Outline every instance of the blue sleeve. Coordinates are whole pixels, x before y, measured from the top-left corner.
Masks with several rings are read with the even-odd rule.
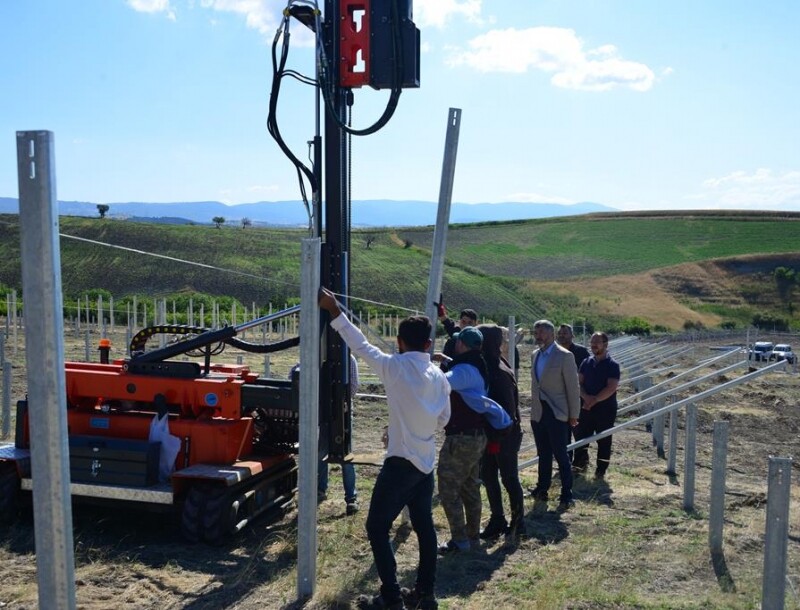
[[[485,383],[479,371],[474,366],[462,364],[456,366],[445,374],[452,390],[459,393],[469,408],[485,417],[491,426],[496,429],[504,429],[511,425],[512,420],[504,408],[486,395]]]

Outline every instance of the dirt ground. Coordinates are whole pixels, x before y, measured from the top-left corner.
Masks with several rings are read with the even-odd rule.
[[[513,549],[497,542],[463,559],[446,557],[439,562],[438,592],[442,608],[758,608],[761,592],[768,456],[800,456],[800,382],[796,373],[775,372],[699,402],[695,512],[682,510],[684,418],[679,418],[677,474],[666,474],[666,460],[659,458],[643,425],[615,435],[612,469],[604,482],[578,478],[575,487],[577,507],[564,515],[534,510],[530,497],[526,498],[526,537]],[[338,467],[332,466],[329,499],[319,506],[318,594],[304,606],[296,600],[296,511],[291,509],[279,519],[259,519],[222,548],[184,543],[174,516],[108,507],[75,506],[73,510],[77,600],[79,608],[185,609],[352,608],[357,593],[376,591],[377,580],[364,530],[366,507],[377,467],[362,465],[357,468],[362,511],[345,518]],[[0,609],[37,609],[36,566],[32,515],[26,514],[12,526],[0,526]],[[713,421],[729,420],[724,556],[713,563],[706,547]],[[387,420],[384,400],[359,397],[356,405],[354,451],[359,454],[381,454],[380,433]],[[796,458],[792,470],[792,502],[788,546],[787,607],[800,609],[800,465]],[[395,539],[399,571],[404,585],[413,581],[417,541],[398,530]],[[14,362],[12,404],[25,393],[24,347],[6,342],[5,355]],[[530,344],[522,346],[521,386],[524,405],[528,405]],[[289,353],[272,360],[272,375],[283,378],[297,356]],[[680,362],[682,369],[714,354],[707,345],[699,345]],[[67,341],[67,359],[84,359],[84,348],[79,337]],[[382,394],[382,387],[363,369],[363,393]],[[446,520],[437,506],[434,517],[442,540],[447,536]],[[535,484],[535,467],[521,472],[524,488]],[[738,377],[744,370],[717,377],[715,384]],[[256,372],[263,369],[262,357],[247,361]],[[527,448],[521,461],[536,454]],[[532,442],[529,427],[523,444]],[[714,383],[707,383],[694,392],[709,389]],[[112,338],[116,347],[123,339]]]

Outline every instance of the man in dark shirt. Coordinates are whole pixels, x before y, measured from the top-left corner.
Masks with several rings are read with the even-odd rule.
[[[575,359],[576,367],[579,368],[584,360],[589,357],[589,351],[584,347],[573,342],[574,335],[572,326],[565,324],[561,324],[557,333],[557,343],[572,353]]]
[[[620,366],[608,353],[608,336],[602,332],[596,332],[591,337],[590,344],[592,355],[581,364],[579,371],[582,404],[578,425],[574,432],[577,441],[614,427],[617,411],[617,402],[616,393],[620,378]],[[595,478],[600,479],[604,477],[610,462],[612,436],[597,440],[597,462]],[[588,450],[585,446],[575,450],[573,463],[576,468],[585,468],[589,462]]]
[[[461,310],[458,321],[453,321],[448,317],[444,308],[443,304],[439,304],[438,318],[444,327],[448,337],[442,350],[445,355],[451,358],[455,355],[455,340],[452,336],[465,327],[477,327],[477,320],[478,316],[474,309],[465,309]]]
[[[589,357],[589,351],[584,347],[573,342],[574,335],[572,326],[568,324],[561,324],[556,334],[556,342],[562,347],[570,351],[573,355],[576,364],[576,368],[579,369],[584,360]],[[572,465],[573,470],[576,474],[585,472],[585,464],[576,464],[574,460],[573,452],[569,451],[569,458]],[[577,428],[570,428],[568,432],[569,436],[568,443],[574,435],[577,441]],[[584,402],[581,398],[581,406]]]

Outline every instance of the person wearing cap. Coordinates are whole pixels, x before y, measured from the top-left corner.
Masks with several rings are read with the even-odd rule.
[[[455,551],[467,551],[479,542],[482,505],[479,474],[480,464],[487,442],[485,430],[487,423],[495,430],[509,429],[513,421],[503,408],[487,396],[489,379],[488,369],[481,352],[483,336],[476,328],[468,326],[453,335],[455,356],[451,359],[442,354],[435,354],[434,359],[444,362],[445,375],[450,385],[450,418],[445,428],[445,440],[440,451],[437,470],[439,499],[447,517],[451,539],[439,547],[439,552],[443,554]]]
[[[445,307],[442,303],[437,303],[438,313],[438,318],[444,327],[448,337],[442,350],[445,355],[451,358],[456,354],[454,350],[455,344],[454,335],[463,328],[470,327],[475,327],[477,324],[478,315],[475,310],[467,308],[460,311],[458,322],[451,320],[447,315]]]
[[[538,482],[531,492],[535,500],[546,503],[552,479],[552,463],[554,458],[558,464],[561,483],[561,491],[558,512],[563,512],[574,506],[572,492],[573,476],[567,448],[571,426],[576,427],[580,413],[580,391],[577,368],[573,354],[555,342],[555,327],[549,320],[540,320],[534,323],[534,339],[538,349],[533,352],[531,374],[531,424],[539,458],[538,467]]]

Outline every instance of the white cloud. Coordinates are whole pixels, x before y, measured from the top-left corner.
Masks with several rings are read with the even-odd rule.
[[[257,30],[260,34],[270,35],[274,34],[278,24],[279,9],[271,2],[263,0],[201,0],[200,5],[205,8],[221,12],[231,12],[243,16],[248,27]]]
[[[481,10],[482,0],[414,0],[414,23],[421,28],[433,26],[441,29],[452,16],[461,16],[472,22],[481,23]]]
[[[451,67],[466,66],[482,72],[526,73],[529,69],[553,73],[551,81],[555,86],[571,89],[594,91],[604,91],[619,87],[626,87],[638,91],[646,91],[653,87],[655,79],[654,71],[644,64],[620,58],[616,46],[608,44],[585,50],[583,42],[572,29],[552,27],[535,27],[522,30],[511,28],[504,30],[493,30],[472,39],[468,44],[469,49],[453,49],[447,62]]]
[[[752,173],[738,171],[722,177],[711,178],[703,182],[704,192],[692,197],[692,199],[711,202],[714,207],[718,206],[772,209],[779,207],[800,205],[800,171],[776,172],[770,169],[761,168]]]
[[[170,0],[127,0],[128,5],[137,12],[154,13],[165,13],[168,18],[172,20],[176,20],[176,15],[174,10],[170,4]]]

